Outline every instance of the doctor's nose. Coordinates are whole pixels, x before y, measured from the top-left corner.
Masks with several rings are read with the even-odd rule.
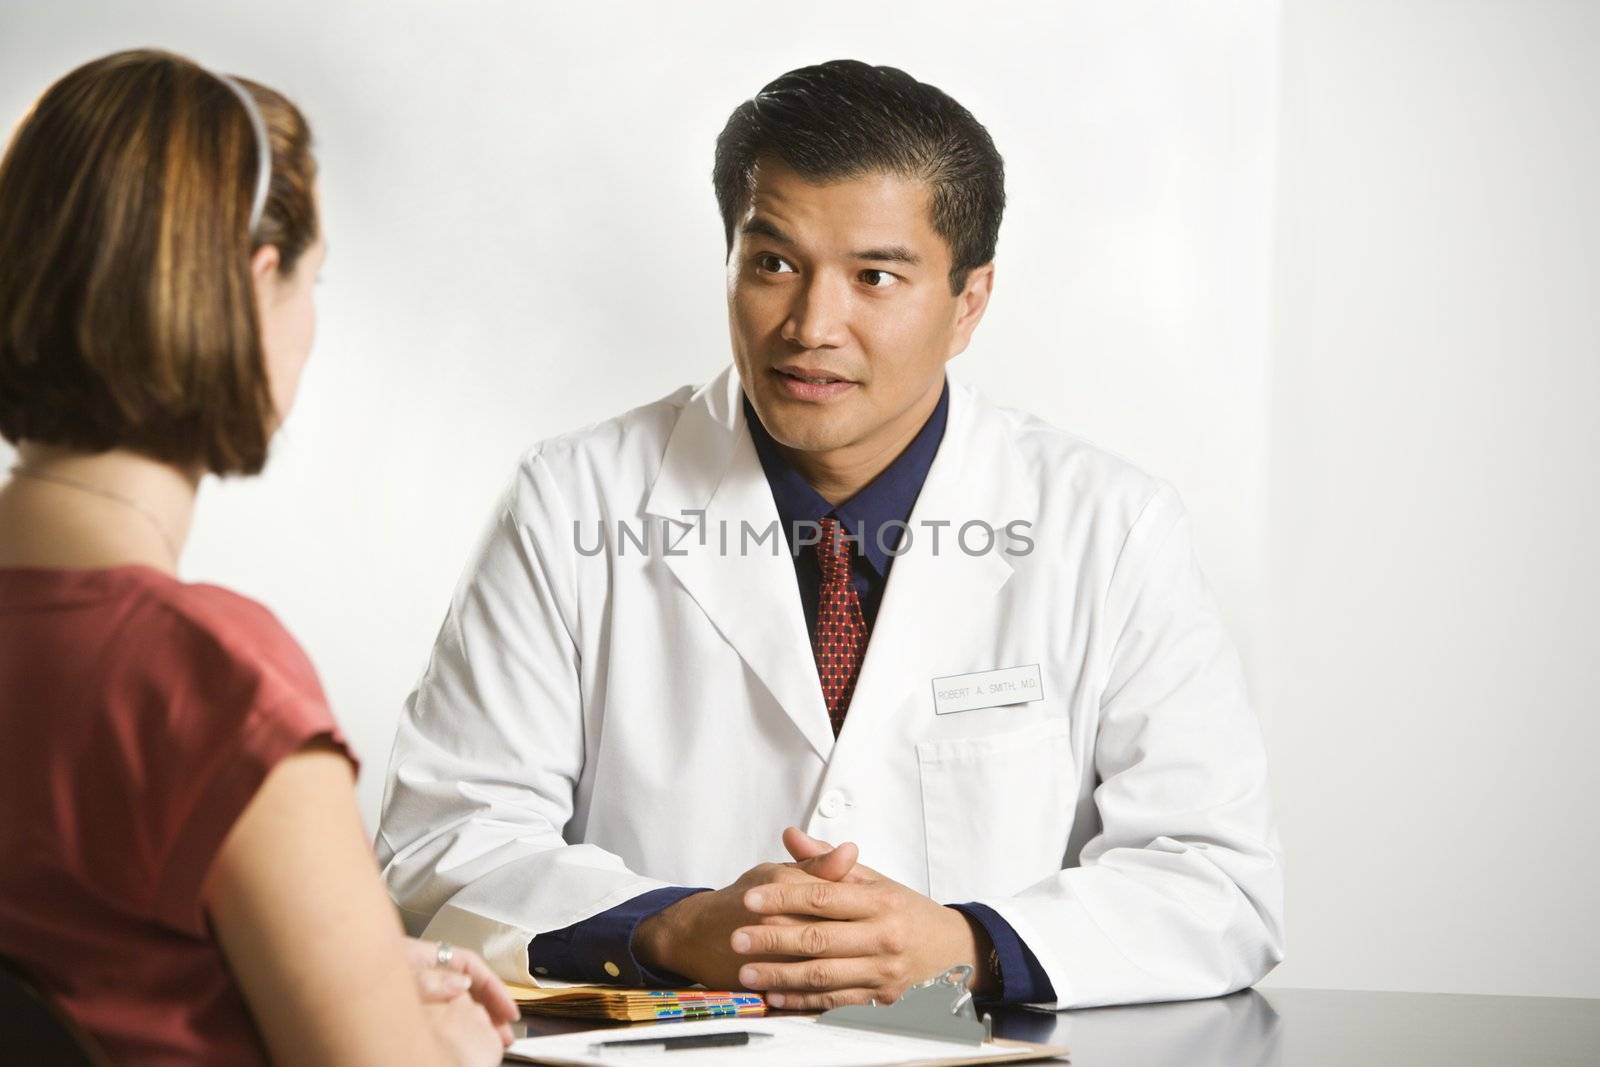
[[[809,350],[842,346],[846,337],[849,294],[843,287],[818,277],[799,289],[781,331],[783,339],[797,347]]]

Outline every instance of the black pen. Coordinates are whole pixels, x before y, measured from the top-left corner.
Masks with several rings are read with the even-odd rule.
[[[595,1043],[589,1046],[590,1051],[605,1049],[636,1048],[647,1046],[659,1046],[665,1051],[741,1046],[748,1044],[753,1040],[773,1037],[770,1033],[743,1031],[730,1031],[707,1034],[670,1036],[656,1038],[618,1040]]]

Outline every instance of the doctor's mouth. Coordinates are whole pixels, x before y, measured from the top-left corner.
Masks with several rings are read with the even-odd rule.
[[[591,558],[611,549],[618,557],[629,555],[682,557],[698,551],[712,551],[719,555],[783,554],[785,545],[793,554],[818,545],[825,539],[822,523],[803,519],[786,525],[778,519],[761,526],[747,520],[707,522],[703,510],[684,510],[687,521],[573,520],[573,546],[580,555]],[[1030,555],[1035,547],[1029,519],[1016,519],[997,527],[985,520],[920,519],[915,523],[893,519],[880,525],[870,539],[859,525],[846,521],[838,525],[837,540],[865,553],[871,545],[884,557],[899,557],[925,541],[929,555],[936,556],[955,552],[976,557],[998,552],[1015,558]]]

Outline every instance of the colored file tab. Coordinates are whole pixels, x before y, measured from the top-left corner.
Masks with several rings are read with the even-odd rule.
[[[662,990],[599,986],[552,985],[538,987],[507,985],[520,1008],[527,1012],[568,1018],[647,1022],[654,1021],[708,1019],[765,1015],[765,1001],[758,993],[703,990]]]

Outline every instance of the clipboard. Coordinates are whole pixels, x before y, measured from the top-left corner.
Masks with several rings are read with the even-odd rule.
[[[732,1049],[644,1053],[596,1051],[593,1047],[622,1033],[638,1034],[637,1028],[599,1030],[520,1040],[506,1050],[506,1059],[564,1067],[606,1067],[659,1062],[670,1067],[756,1064],[809,1065],[838,1063],[872,1067],[963,1067],[967,1065],[1034,1061],[1065,1055],[1068,1048],[992,1037],[992,1019],[978,1017],[968,985],[973,969],[963,964],[909,990],[895,1004],[841,1007],[817,1016],[785,1016],[665,1024],[665,1032],[676,1036],[744,1029],[780,1039]]]

